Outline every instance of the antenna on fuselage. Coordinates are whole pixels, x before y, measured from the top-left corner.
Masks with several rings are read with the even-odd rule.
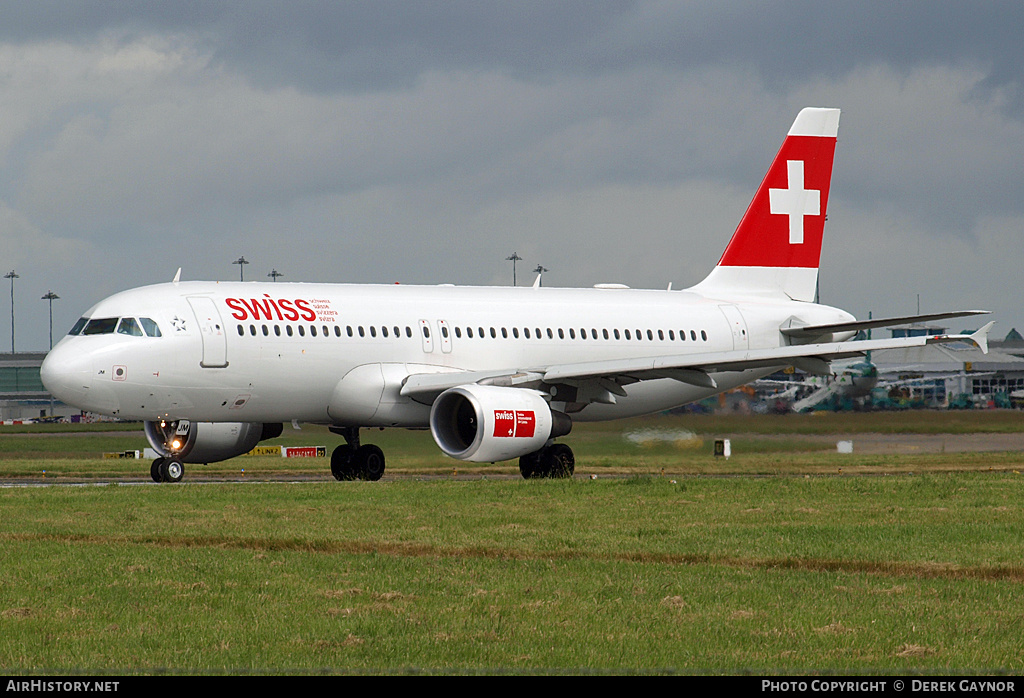
[[[179,283],[181,274],[181,268],[179,267],[172,281],[172,283],[177,284]]]

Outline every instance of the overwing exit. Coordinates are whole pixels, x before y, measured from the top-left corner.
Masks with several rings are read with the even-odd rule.
[[[891,323],[857,320],[845,311],[814,302],[840,110],[806,108],[799,113],[717,265],[702,282],[687,290],[638,290],[604,285],[589,289],[379,285],[188,282],[179,280],[120,292],[92,306],[49,354],[41,367],[42,381],[56,398],[84,410],[145,422],[146,437],[159,454],[150,471],[155,481],[181,481],[185,463],[208,463],[243,455],[262,440],[279,436],[286,421],[324,424],[346,440],[331,453],[331,472],[338,480],[381,478],[386,460],[380,448],[360,442],[360,430],[367,427],[428,428],[440,450],[455,459],[479,463],[518,459],[523,477],[566,477],[574,472],[575,458],[569,445],[554,440],[570,434],[574,422],[616,419],[661,411],[729,390],[792,365],[810,373],[829,374],[831,361],[862,356],[873,350],[968,339],[986,350],[989,325],[973,335],[849,341],[859,330]],[[985,311],[959,311],[942,317],[974,315]]]

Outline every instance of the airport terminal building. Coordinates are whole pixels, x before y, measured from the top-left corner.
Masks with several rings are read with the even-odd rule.
[[[54,416],[68,417],[81,415],[80,411],[54,400],[43,385],[40,376],[40,367],[47,352],[0,353],[0,421],[6,422],[24,420],[36,420]]]

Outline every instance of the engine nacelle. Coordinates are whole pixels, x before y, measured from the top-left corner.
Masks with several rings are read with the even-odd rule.
[[[540,450],[549,439],[568,434],[571,430],[571,419],[565,414],[551,410],[542,393],[528,389],[470,384],[447,390],[434,401],[430,416],[430,427],[434,440],[444,453],[459,460],[475,462],[496,462],[515,458]]]
[[[206,463],[222,461],[247,453],[253,449],[259,441],[279,437],[284,429],[281,423],[217,423],[180,421],[175,422],[165,421],[156,422],[148,421],[144,423],[145,434],[150,444],[161,456],[172,458],[184,463]]]

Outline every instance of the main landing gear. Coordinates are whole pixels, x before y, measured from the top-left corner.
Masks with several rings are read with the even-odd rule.
[[[520,472],[525,479],[543,478],[571,478],[574,472],[575,459],[571,448],[565,444],[558,443],[549,445],[538,451],[521,457],[519,462]]]
[[[166,482],[173,483],[178,483],[183,479],[184,473],[184,466],[182,462],[174,458],[166,457],[159,457],[153,461],[151,468],[151,476],[155,483],[161,483]]]
[[[385,458],[381,449],[374,445],[359,445],[359,427],[339,427],[331,426],[330,430],[343,436],[347,444],[339,446],[333,450],[331,457],[331,470],[334,477],[339,481],[350,480],[365,480],[376,481],[381,479],[385,469]]]

